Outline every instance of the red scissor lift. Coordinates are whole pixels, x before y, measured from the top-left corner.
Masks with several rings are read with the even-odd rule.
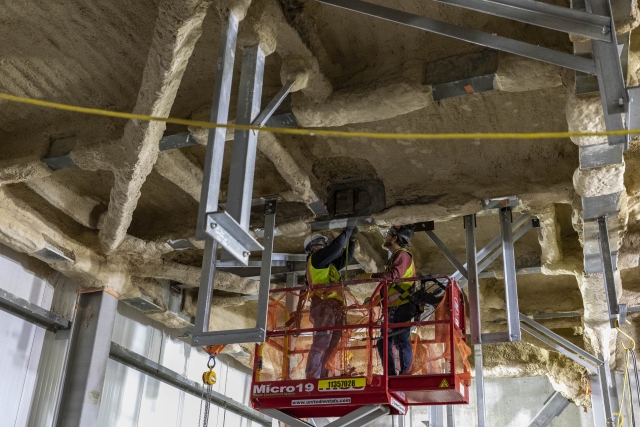
[[[356,426],[386,414],[396,415],[406,413],[408,405],[468,404],[470,375],[467,358],[471,353],[465,338],[465,309],[461,290],[455,281],[446,276],[430,276],[401,280],[406,281],[438,281],[446,285],[445,297],[433,313],[426,320],[397,324],[387,324],[387,288],[391,281],[362,280],[316,286],[309,292],[342,291],[344,296],[345,323],[339,326],[316,328],[309,322],[309,295],[307,286],[271,290],[267,337],[265,343],[256,345],[251,401],[254,408],[289,424],[302,425],[293,421],[308,418],[341,417],[359,412],[364,415]],[[413,363],[408,373],[400,376],[388,376],[386,351],[381,361],[376,348],[377,337],[383,340],[383,348],[387,348],[389,329],[412,327]],[[341,331],[342,339],[329,358],[327,378],[307,379],[305,375],[306,359],[314,333],[330,333]],[[302,317],[298,328],[288,320],[297,306],[301,307]],[[365,295],[370,295],[371,303],[361,303]],[[295,301],[300,298],[304,300],[298,305]],[[376,304],[380,294],[382,304]]]

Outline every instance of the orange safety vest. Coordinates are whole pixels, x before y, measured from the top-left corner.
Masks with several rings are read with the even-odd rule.
[[[410,281],[402,282],[390,284],[388,286],[388,307],[404,305],[409,302],[408,295],[409,297],[409,290],[414,283]],[[399,251],[407,252],[412,258],[411,265],[405,272],[402,278],[410,278],[415,276],[415,267],[412,255],[406,248],[400,248],[395,251],[392,257],[390,257],[385,267],[385,272],[391,272],[394,258]],[[398,288],[404,292],[399,292]]]
[[[311,260],[312,255],[309,255],[307,262],[307,267],[306,276],[308,285],[313,289],[313,285],[322,285],[330,283],[336,283],[340,281],[340,274],[334,265],[330,264],[328,268],[318,269],[313,266]],[[324,289],[320,289],[313,291],[312,295],[317,295],[324,298],[337,299],[335,300],[344,301],[341,290],[336,291],[335,289],[328,288]]]

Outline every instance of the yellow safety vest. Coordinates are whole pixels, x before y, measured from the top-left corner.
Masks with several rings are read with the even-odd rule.
[[[330,264],[328,268],[318,269],[313,266],[311,260],[312,255],[308,257],[306,276],[308,285],[313,288],[313,285],[322,285],[330,283],[336,283],[340,281],[340,274],[334,265]],[[330,298],[343,301],[343,297],[340,292],[328,288],[326,289],[318,289],[312,293],[324,298]]]
[[[388,286],[388,306],[400,306],[409,302],[408,295],[409,297],[409,290],[414,283],[410,281],[402,282],[390,284]],[[394,258],[399,251],[407,252],[412,257],[411,253],[405,248],[400,248],[394,252],[393,256],[389,258],[385,268],[385,272],[391,272]],[[410,278],[415,276],[415,266],[412,258],[411,265],[406,271],[402,277],[403,278]],[[396,288],[401,288],[404,292],[400,293]]]

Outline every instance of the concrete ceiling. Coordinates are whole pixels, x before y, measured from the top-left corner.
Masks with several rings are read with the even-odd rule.
[[[16,3],[6,5],[0,27],[0,90],[5,93],[103,109],[208,120],[221,25],[229,7],[247,17],[241,22],[237,58],[241,57],[243,47],[259,43],[267,53],[263,94],[263,105],[280,89],[283,80],[303,69],[309,83],[291,96],[290,107],[302,126],[389,133],[566,131],[571,125],[601,122],[598,96],[575,97],[572,71],[500,53],[494,91],[435,101],[424,75],[427,62],[483,51],[480,47],[305,0],[229,0],[166,0],[94,2],[75,0],[60,4]],[[525,313],[578,311],[584,316],[548,325],[593,352],[616,354],[615,334],[608,330],[601,275],[585,275],[582,263],[582,226],[580,197],[586,190],[605,195],[612,184],[623,190],[619,283],[622,303],[637,304],[640,287],[640,213],[638,205],[640,150],[635,142],[625,156],[626,167],[594,171],[592,180],[574,182],[579,165],[577,145],[568,139],[445,141],[346,139],[264,134],[260,134],[253,197],[281,194],[277,224],[283,235],[275,239],[275,252],[299,253],[314,216],[307,205],[318,200],[325,202],[329,185],[352,179],[380,179],[386,190],[386,209],[373,216],[377,222],[360,236],[357,257],[364,269],[380,268],[385,255],[377,229],[395,223],[436,220],[436,232],[460,259],[465,255],[461,215],[479,212],[481,198],[518,194],[523,202],[517,210],[540,217],[543,228],[531,231],[516,244],[517,268],[542,267],[542,274],[519,276],[520,304]],[[160,309],[151,315],[172,327],[184,327],[195,313],[196,290],[188,290],[181,316],[169,313],[163,286],[169,283],[198,286],[203,245],[194,239],[206,140],[205,130],[90,116],[0,101],[0,242],[39,259],[75,280],[81,288],[105,288],[128,300],[148,296]],[[394,3],[394,8],[571,53],[572,41],[568,35],[428,1],[404,0]],[[553,367],[556,359],[541,343],[528,340],[536,345],[493,345],[486,362],[494,375],[548,374],[565,394],[580,403],[579,370],[570,366],[564,374]],[[214,326],[220,328],[249,321],[256,307],[241,295],[257,294],[257,283],[226,272],[217,275]],[[454,269],[425,235],[417,235],[412,246],[420,273],[452,273]],[[481,279],[487,329],[499,328],[490,321],[502,316],[500,273],[497,278]],[[55,142],[69,139],[75,144],[69,155],[77,167],[54,171],[42,162]],[[159,152],[160,137],[190,130],[201,145]],[[478,245],[484,245],[499,232],[496,215],[478,216]],[[640,47],[632,36],[628,76],[629,84],[638,84]],[[165,242],[169,239],[189,239],[196,247],[178,252]],[[53,260],[41,254],[51,245],[72,261]],[[221,202],[226,198],[230,155],[225,156]],[[263,226],[259,207],[253,211],[251,228]],[[573,113],[577,101],[591,109],[577,119]],[[635,29],[638,11],[620,26]],[[633,315],[625,330],[635,336],[637,321]],[[236,88],[232,94],[230,117],[235,117]],[[487,269],[500,272],[499,259]],[[568,7],[568,1],[558,0],[550,3]],[[239,59],[233,77],[239,79]]]

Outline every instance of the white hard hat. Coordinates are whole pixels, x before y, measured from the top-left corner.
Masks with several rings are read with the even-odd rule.
[[[316,244],[320,244],[320,241],[323,240],[325,245],[327,244],[328,240],[326,236],[318,234],[312,234],[314,235],[307,236],[305,239],[304,244],[304,248],[306,253],[310,253],[311,246],[312,246]]]

